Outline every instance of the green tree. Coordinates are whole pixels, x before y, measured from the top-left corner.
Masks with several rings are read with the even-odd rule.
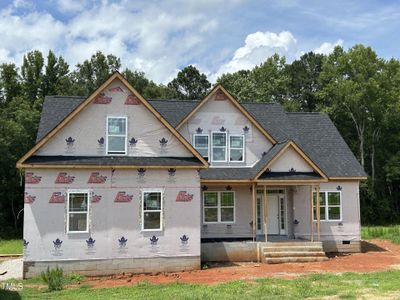
[[[178,73],[176,78],[171,81],[167,87],[174,91],[178,99],[187,99],[191,100],[198,99],[202,99],[210,88],[211,85],[207,78],[205,74],[199,72],[197,68],[191,65],[186,67]]]
[[[33,102],[39,99],[43,98],[43,71],[44,61],[42,53],[37,50],[32,51],[23,56],[23,63],[21,68],[22,86],[23,91],[26,98]]]
[[[82,64],[77,64],[76,69],[71,75],[74,83],[74,94],[87,96],[91,93],[109,78],[111,74],[120,69],[121,65],[120,59],[115,56],[111,54],[106,56],[102,52],[98,51],[89,60],[85,60]]]
[[[12,100],[16,96],[20,94],[21,90],[21,86],[19,78],[18,69],[15,65],[11,63],[9,64],[5,63],[5,64],[0,65],[0,105],[3,104],[3,105]]]
[[[45,73],[43,77],[43,95],[51,95],[64,94],[71,93],[71,80],[69,76],[69,66],[66,62],[61,56],[57,58],[54,53],[50,50],[47,57],[47,61],[45,69]]]
[[[324,59],[324,55],[310,52],[301,56],[299,59],[294,61],[290,64],[286,65],[285,71],[288,77],[288,86],[287,90],[288,94],[288,100],[296,103],[301,111],[306,111],[310,112],[315,111],[320,104],[317,93],[320,89],[319,76],[322,70]]]

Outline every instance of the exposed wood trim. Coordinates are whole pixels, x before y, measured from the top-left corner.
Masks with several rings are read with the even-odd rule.
[[[268,167],[269,167],[282,155],[283,155],[286,150],[290,147],[291,147],[319,174],[323,179],[327,180],[328,178],[323,172],[301,149],[293,140],[289,140],[287,144],[279,151],[275,155],[263,168],[255,177],[256,180],[266,171]]]
[[[329,180],[345,180],[343,181],[350,180],[366,180],[369,178],[365,176],[361,176],[359,177],[329,177]]]
[[[257,240],[256,239],[256,185],[254,182],[252,185],[252,202],[253,216],[252,229],[253,241]]]
[[[316,201],[317,219],[317,240],[320,241],[320,208],[320,187],[318,184],[316,194]],[[325,214],[327,213],[326,211]]]
[[[208,167],[208,163],[178,131],[173,127],[147,102],[129,83],[119,72],[116,72],[112,75],[84,101],[79,105],[54,128],[45,136],[17,162],[17,168],[21,168],[26,159],[32,155],[40,148],[45,144],[58,132],[65,126],[79,113],[92,102],[92,100],[110,84],[117,79],[121,81],[128,89],[132,93],[137,96],[144,106],[175,136],[185,147],[188,150],[197,158],[201,161],[204,166]]]
[[[265,242],[267,242],[268,224],[267,225],[268,219],[268,206],[267,189],[265,185],[264,188],[264,213],[263,211],[264,216],[263,220],[264,226],[264,230]]]
[[[218,85],[208,93],[204,99],[200,101],[188,115],[182,120],[179,123],[176,127],[177,130],[192,117],[218,90],[221,90],[227,97],[230,101],[242,114],[246,116],[255,127],[273,144],[276,144],[277,142],[268,132],[267,130],[263,128],[257,120],[238,102],[222,85]]]
[[[313,185],[310,185],[310,196],[309,203],[310,207],[309,211],[310,215],[310,234],[311,238],[310,239],[312,243],[314,240],[314,235],[313,218]]]
[[[162,166],[150,165],[97,165],[66,165],[58,164],[51,165],[31,164],[23,164],[18,167],[20,168],[24,168],[47,169],[136,169],[140,168],[149,169],[167,169],[171,168],[180,169],[195,169],[208,168],[202,165],[200,166],[182,166],[166,165]]]

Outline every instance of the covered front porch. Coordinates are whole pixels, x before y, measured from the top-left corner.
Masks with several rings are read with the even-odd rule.
[[[297,240],[302,241],[320,241],[321,237],[320,218],[321,212],[319,194],[320,187],[318,182],[284,182],[274,183],[261,181],[246,183],[230,182],[225,185],[215,184],[203,184],[202,231],[202,242],[223,241],[284,242]]]

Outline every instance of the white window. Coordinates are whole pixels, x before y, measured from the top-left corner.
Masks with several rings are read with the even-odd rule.
[[[127,117],[113,117],[109,116],[107,119],[107,154],[127,154]]]
[[[244,162],[244,136],[242,135],[230,135],[229,138],[229,158],[231,162]]]
[[[67,233],[85,233],[89,232],[89,205],[90,201],[89,196],[89,190],[71,190],[67,192]]]
[[[209,136],[205,134],[195,134],[194,137],[194,147],[204,158],[208,158],[209,156]]]
[[[203,192],[203,223],[235,223],[235,196],[234,192],[229,191],[223,192],[213,191],[208,192]]]
[[[227,160],[227,133],[225,132],[213,132],[212,135],[212,161],[215,162],[226,162]]]
[[[162,230],[162,191],[143,191],[142,194],[142,231],[158,231]]]
[[[320,217],[321,221],[342,221],[341,193],[340,191],[320,191]],[[316,199],[316,192],[313,192],[313,218],[315,222],[317,220]]]

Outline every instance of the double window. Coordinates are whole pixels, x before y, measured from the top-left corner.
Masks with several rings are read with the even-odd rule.
[[[322,191],[319,193],[320,203],[320,220],[325,221],[342,221],[342,212],[341,203],[342,205],[341,192],[339,191]],[[314,221],[317,220],[316,198],[317,194],[316,192],[313,192],[313,217]]]
[[[108,116],[107,119],[107,154],[127,154],[127,117],[112,117]]]
[[[235,196],[234,192],[229,191],[223,192],[212,191],[208,192],[203,192],[203,223],[231,223],[235,222]]]
[[[142,198],[143,199],[142,206],[142,231],[155,231],[162,230],[162,191],[142,191]]]
[[[67,192],[67,233],[87,233],[89,230],[89,190],[72,190]]]
[[[212,132],[211,137],[211,144],[210,142],[208,134],[195,134],[193,139],[193,143],[194,147],[204,158],[209,158],[211,154],[211,162],[244,162],[245,147],[244,136],[242,135],[234,135],[236,134],[229,135],[225,132]]]

